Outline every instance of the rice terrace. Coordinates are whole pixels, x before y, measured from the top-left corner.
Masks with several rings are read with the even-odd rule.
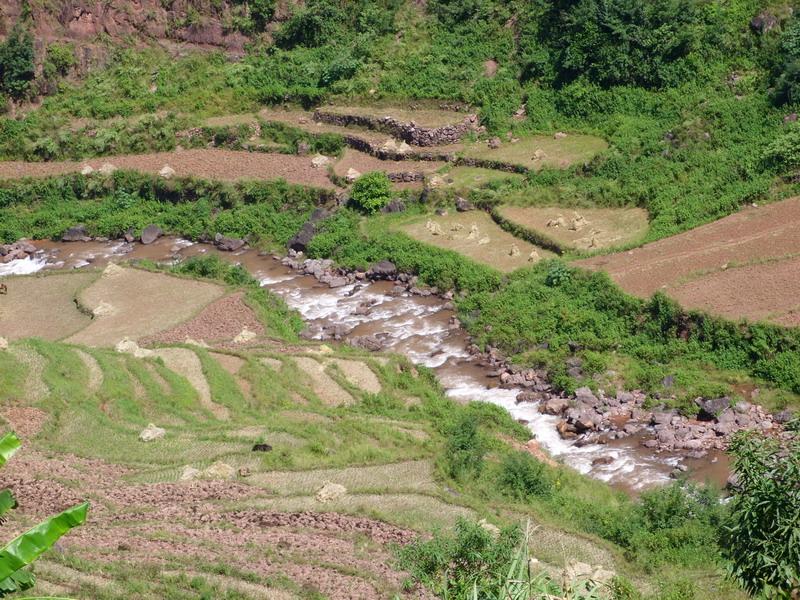
[[[0,598],[181,599],[780,600],[800,597],[800,120],[800,6],[775,0],[580,0],[558,3],[485,0],[256,0],[107,2],[0,0],[0,533]]]

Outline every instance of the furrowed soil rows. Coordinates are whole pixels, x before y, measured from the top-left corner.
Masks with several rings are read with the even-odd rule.
[[[798,308],[797,255],[800,251],[800,229],[796,224],[800,216],[800,198],[792,198],[775,204],[748,209],[679,235],[652,243],[634,250],[577,261],[577,265],[596,270],[605,270],[625,291],[647,298],[659,289],[674,297],[688,308],[708,310],[731,318],[765,319],[784,324],[797,324],[798,319],[794,310]]]
[[[71,172],[79,172],[87,165],[97,170],[107,163],[117,168],[157,174],[166,164],[173,168],[178,177],[190,176],[229,181],[244,179],[272,180],[282,178],[290,183],[331,189],[335,187],[328,177],[325,169],[311,167],[311,157],[217,149],[194,149],[150,154],[113,156],[76,162],[44,162],[40,163],[13,161],[0,163],[0,178],[46,177]]]

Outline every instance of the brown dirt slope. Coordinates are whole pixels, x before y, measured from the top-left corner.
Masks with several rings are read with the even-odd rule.
[[[679,235],[652,243],[634,250],[578,261],[576,265],[607,272],[627,292],[646,297],[659,290],[666,292],[688,308],[701,309],[733,318],[762,319],[789,325],[800,324],[797,312],[800,288],[797,283],[798,254],[800,250],[800,229],[796,225],[800,212],[800,197],[756,208],[747,208],[738,213]]]

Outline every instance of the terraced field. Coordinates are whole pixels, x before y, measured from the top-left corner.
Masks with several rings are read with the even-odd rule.
[[[396,226],[399,230],[422,242],[458,252],[477,262],[491,266],[505,272],[509,272],[521,267],[533,264],[544,258],[556,256],[551,252],[515,237],[498,226],[487,213],[476,211],[461,213],[452,213],[445,216],[433,215],[429,217],[411,219],[407,222]]]
[[[562,248],[578,250],[597,250],[618,247],[636,243],[644,237],[648,229],[648,216],[645,210],[636,208],[616,209],[591,208],[565,209],[558,207],[533,207],[508,205],[499,207],[496,211],[501,217],[538,235],[552,240]]]
[[[13,277],[5,280],[11,290],[34,285],[38,294],[52,293],[55,312],[74,310],[69,294],[91,310],[106,302],[115,308],[111,316],[101,311],[66,343],[28,339],[41,325],[19,318],[9,350],[0,352],[2,419],[23,437],[24,449],[0,473],[0,486],[10,486],[22,502],[2,531],[8,537],[39,519],[87,497],[92,501],[91,521],[62,540],[62,552],[48,554],[39,564],[36,593],[98,598],[165,598],[191,590],[212,597],[261,598],[306,598],[315,593],[338,598],[428,597],[424,590],[404,587],[405,574],[394,569],[391,545],[410,542],[419,532],[452,525],[457,518],[481,516],[438,481],[430,423],[404,401],[410,392],[422,398],[433,391],[401,357],[369,355],[312,344],[287,346],[257,333],[245,344],[234,341],[243,323],[257,329],[245,311],[232,311],[240,323],[222,321],[209,336],[209,323],[217,323],[215,307],[229,299],[241,304],[241,296],[217,285],[111,265],[103,272],[73,272],[41,277]],[[611,565],[614,560],[602,547],[576,536],[543,526],[561,545],[547,544],[541,554],[558,565],[578,554]],[[182,297],[181,310],[156,319],[148,304],[122,300],[141,297],[146,292],[154,303],[167,304],[159,289]],[[362,409],[363,402],[374,399],[393,407],[391,419]],[[165,431],[153,441],[141,442],[138,435],[150,422]],[[11,293],[2,300],[18,314],[28,296]],[[127,340],[114,349],[108,346],[125,332],[150,348]],[[150,337],[135,336],[137,330],[150,332]]]
[[[734,319],[764,320],[790,326],[800,325],[797,272],[800,249],[800,232],[795,224],[800,214],[800,198],[794,198],[768,205],[745,209],[735,214],[676,236],[655,242],[630,251],[587,259],[576,263],[583,267],[606,271],[625,291],[645,297],[661,289],[687,307],[703,310]]]
[[[291,183],[329,189],[335,188],[324,169],[312,168],[310,157],[217,149],[195,149],[151,154],[116,156],[82,161],[50,162],[0,162],[0,178],[44,177],[82,171],[86,165],[97,171],[107,164],[116,168],[135,170],[150,173],[158,173],[166,166],[172,167],[176,176],[186,177],[190,176],[231,181],[242,179],[271,180],[281,178]]]

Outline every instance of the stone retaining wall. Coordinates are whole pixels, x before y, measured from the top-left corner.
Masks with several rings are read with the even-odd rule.
[[[388,116],[384,117],[371,117],[359,115],[348,115],[317,110],[314,114],[314,119],[320,122],[343,127],[356,126],[384,132],[411,145],[424,147],[457,143],[470,131],[477,129],[478,125],[477,116],[473,114],[465,117],[461,123],[453,124],[435,128],[431,128],[419,126],[412,122],[403,122]]]

